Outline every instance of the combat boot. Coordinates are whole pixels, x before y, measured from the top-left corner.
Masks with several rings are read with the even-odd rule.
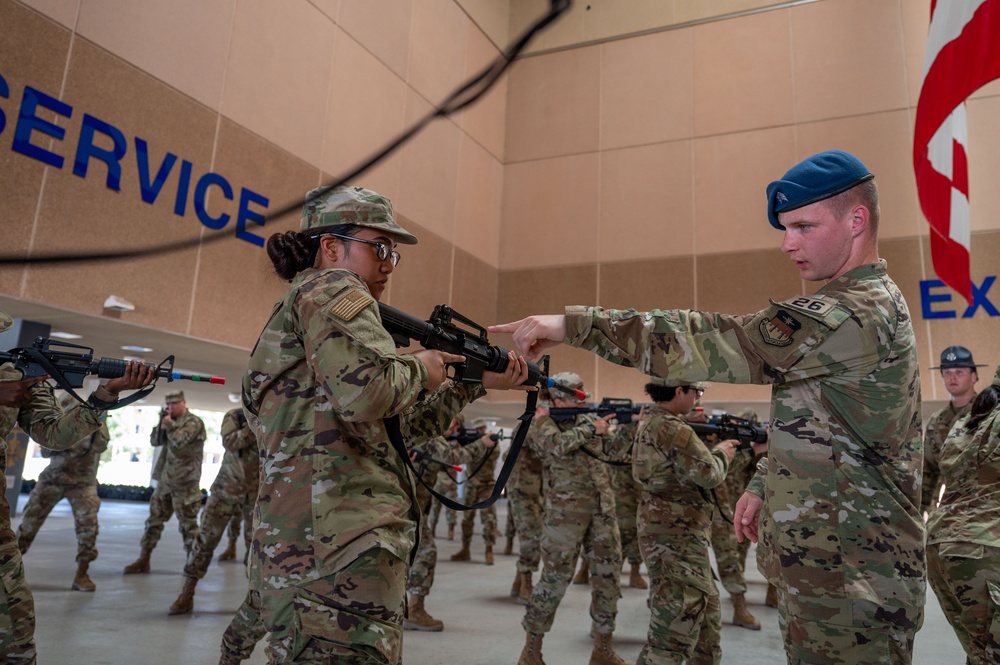
[[[237,656],[230,654],[223,653],[220,657],[219,665],[241,665],[242,659]]]
[[[519,596],[522,582],[522,574],[520,571],[516,571],[515,578],[510,591],[510,596],[515,598]]]
[[[545,665],[541,654],[542,646],[543,634],[528,633],[526,637],[526,643],[519,658],[518,665]]]
[[[79,562],[71,588],[71,589],[86,592],[95,592],[96,586],[88,576],[89,562]]]
[[[494,565],[494,557],[492,547],[493,546],[487,545],[485,551],[485,565]]]
[[[518,597],[518,604],[527,606],[530,605],[531,597],[533,592],[532,573],[530,572],[521,573],[522,577],[520,591]]]
[[[641,564],[632,564],[629,579],[629,586],[633,588],[645,589],[649,587],[640,572]]]
[[[151,550],[147,548],[143,547],[139,557],[136,561],[126,566],[123,574],[129,574],[146,573],[150,572],[150,560]]]
[[[507,538],[506,541],[503,553],[506,555],[511,555],[513,550],[513,538]]]
[[[741,593],[731,595],[734,607],[733,624],[739,626],[756,631],[761,629],[761,625],[758,619],[749,612],[746,605],[745,594]]]
[[[463,545],[461,550],[450,557],[450,560],[455,561],[471,561],[471,556],[470,547],[471,543],[471,539],[467,539],[463,538]]]
[[[407,613],[403,623],[404,630],[413,630],[435,632],[439,632],[443,630],[443,622],[434,618],[425,611],[424,604],[424,597],[419,595],[411,595]]]
[[[455,530],[455,526],[453,525],[449,525],[448,527],[448,531],[447,538],[449,541],[454,540]]]
[[[612,644],[612,635],[595,633],[594,636],[594,647],[589,661],[589,665],[628,665],[614,650]]]
[[[777,608],[779,603],[778,588],[772,584],[769,584],[766,595],[765,603],[767,607]]]
[[[581,558],[581,565],[578,571],[572,581],[573,584],[580,585],[589,584],[590,580],[590,576],[589,565],[587,561]]]
[[[236,539],[230,539],[227,547],[218,557],[218,561],[230,561],[235,560],[236,556]]]
[[[193,610],[193,599],[195,590],[198,580],[192,577],[185,577],[184,585],[179,596],[170,607],[168,613],[170,615],[177,615],[189,613]]]

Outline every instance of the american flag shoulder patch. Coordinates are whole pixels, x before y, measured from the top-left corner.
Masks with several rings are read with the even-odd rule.
[[[374,298],[358,290],[351,289],[341,297],[332,302],[328,309],[330,313],[345,321],[349,321],[352,319],[367,306],[374,302]]]

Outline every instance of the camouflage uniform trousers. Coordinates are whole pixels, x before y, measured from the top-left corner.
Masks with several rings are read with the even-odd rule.
[[[252,505],[243,497],[233,498],[217,492],[210,495],[202,510],[200,528],[197,532],[197,537],[190,550],[184,570],[185,576],[201,580],[208,570],[214,551],[226,530],[237,516],[244,522],[244,534],[247,551],[249,551],[252,531]]]
[[[811,598],[782,592],[779,601],[779,624],[789,665],[909,665],[912,661],[913,638],[923,621],[923,606],[884,607],[874,602],[852,599],[835,599]]]
[[[74,516],[74,524],[78,545],[76,561],[82,563],[89,563],[97,558],[98,514],[100,502],[97,492],[96,479],[92,479],[70,484],[47,482],[41,478],[33,489],[24,510],[23,518],[18,530],[18,543],[21,551],[27,551],[53,507],[65,496],[69,502]]]
[[[473,536],[475,517],[478,513],[483,532],[483,538],[485,545],[491,547],[495,544],[498,530],[496,509],[495,504],[481,510],[469,510],[464,512],[462,523],[462,533],[463,541],[471,541]],[[488,498],[493,491],[493,483],[487,484],[467,485],[463,501],[465,505],[473,505]]]
[[[537,570],[541,559],[541,545],[543,518],[543,501],[540,495],[515,489],[509,489],[508,517],[512,517],[519,543],[519,556],[517,564],[518,572],[529,573]]]
[[[402,629],[407,571],[407,564],[384,548],[374,548],[364,553],[334,575],[311,582],[306,586],[261,589],[261,616],[265,627],[270,634],[266,651],[270,663],[361,665],[397,665],[401,664]]]
[[[750,544],[749,538],[741,543],[737,541],[732,521],[723,516],[717,508],[714,513],[711,532],[711,546],[715,553],[720,578],[724,587],[729,594],[745,594],[747,590],[745,575],[745,564]]]
[[[155,548],[161,536],[165,524],[176,510],[180,532],[183,538],[185,551],[190,552],[198,538],[198,514],[201,504],[201,494],[197,489],[179,494],[170,490],[162,482],[157,485],[150,499],[150,517],[146,520],[144,532],[140,541],[141,548],[151,550]],[[182,496],[187,497],[186,501],[181,500]]]
[[[239,538],[242,529],[245,535],[247,531],[246,525],[251,523],[246,521],[245,515],[249,514],[252,516],[252,504],[249,508],[242,506],[233,512],[229,522],[227,531],[230,541],[236,542]],[[249,548],[250,537],[245,538]]]
[[[221,645],[222,658],[223,662],[234,662],[249,659],[256,645],[267,633],[261,618],[261,603],[259,591],[248,591],[247,595],[223,635]]]
[[[1000,562],[1000,548],[962,543],[963,556],[955,556],[958,552],[942,553],[942,544],[930,544],[927,548],[929,582],[936,595],[945,614],[967,654],[969,665],[986,665],[1000,662]],[[951,543],[944,543],[945,550],[954,549]]]
[[[535,586],[522,625],[527,633],[543,634],[550,630],[558,607],[572,578],[577,554],[582,544],[587,551],[594,553],[591,562],[591,598],[590,612],[593,632],[601,634],[610,634],[614,632],[618,600],[621,596],[619,581],[621,566],[621,552],[619,535],[615,517],[595,510],[590,512],[568,511],[550,503],[546,505],[541,544],[543,567],[539,582]]]
[[[36,660],[36,648],[34,640],[35,616],[33,598],[26,583],[23,562],[10,521],[10,507],[5,496],[6,456],[0,450],[0,662],[34,664]]]
[[[437,549],[434,535],[429,520],[426,515],[422,515],[420,523],[420,539],[408,576],[407,590],[413,595],[428,596],[433,583],[437,559]]]
[[[615,495],[616,516],[619,528],[623,558],[633,565],[640,565],[642,561],[638,547],[637,516],[639,497],[641,490],[636,484],[631,475],[631,465],[621,467],[617,466],[612,467],[612,478]]]
[[[457,515],[455,510],[444,507],[442,503],[436,499],[432,499],[430,521],[430,528],[435,531],[443,508],[444,513],[445,511],[446,522],[450,527],[454,527],[457,522]],[[434,487],[435,491],[444,496],[454,501],[458,501],[458,485],[456,481],[445,473],[440,473],[437,482]]]
[[[705,537],[695,534],[664,533],[659,531],[655,510],[650,510],[644,502],[640,507],[638,524],[640,548],[649,573],[650,624],[646,643],[637,661],[637,665],[660,665],[688,663],[692,665],[718,664],[721,660],[721,613],[719,597],[710,566],[709,543]]]

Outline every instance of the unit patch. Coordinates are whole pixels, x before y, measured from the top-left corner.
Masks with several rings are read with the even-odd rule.
[[[773,318],[765,318],[760,322],[759,327],[763,340],[768,344],[781,347],[790,345],[793,341],[793,337],[794,333],[801,329],[802,325],[798,320],[787,312],[779,309]]]
[[[332,303],[328,309],[330,313],[345,321],[349,321],[352,319],[367,306],[375,301],[372,297],[358,290],[352,289]]]

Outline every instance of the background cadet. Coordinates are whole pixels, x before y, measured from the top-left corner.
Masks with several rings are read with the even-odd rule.
[[[644,589],[649,587],[641,574],[642,558],[638,547],[637,516],[641,487],[634,477],[631,464],[617,464],[608,466],[612,477],[612,489],[615,497],[616,515],[620,535],[623,563],[627,561],[630,565],[629,586],[633,588]],[[616,425],[614,433],[616,449],[631,451],[639,420],[635,415],[630,422]]]
[[[256,437],[249,426],[241,407],[225,413],[221,428],[221,434],[225,452],[222,463],[201,514],[201,522],[197,538],[188,554],[184,572],[184,584],[179,596],[169,608],[168,615],[188,614],[193,608],[193,598],[197,582],[203,578],[210,564],[213,552],[234,515],[240,515],[243,520],[247,550],[249,554],[252,513],[252,508],[256,499],[259,483],[259,448]]]
[[[432,617],[425,609],[425,600],[433,584],[437,558],[437,549],[433,532],[430,528],[428,518],[432,496],[423,484],[418,483],[416,489],[418,505],[421,514],[420,541],[409,572],[408,581],[409,602],[403,624],[404,630],[413,630],[437,632],[443,630],[443,622]],[[452,465],[472,464],[488,455],[497,444],[488,434],[466,446],[454,445],[444,437],[455,435],[461,427],[461,420],[455,417],[444,436],[434,438],[419,446],[420,452],[431,458]],[[413,458],[424,482],[431,485],[437,477],[441,465],[434,462],[421,462],[418,454],[414,453]],[[464,505],[471,505],[467,499]]]
[[[150,569],[150,555],[160,539],[165,524],[176,511],[186,553],[190,553],[198,535],[197,517],[203,497],[200,488],[204,444],[206,437],[204,421],[189,411],[182,391],[173,391],[165,394],[166,412],[152,437],[166,441],[161,455],[164,459],[158,484],[150,499],[150,516],[146,521],[143,535],[140,540],[141,550],[139,558],[125,567],[124,574],[148,573]]]
[[[921,506],[921,512],[927,512],[937,500],[941,490],[940,470],[938,461],[941,448],[953,425],[961,417],[968,414],[976,394],[975,384],[978,380],[977,368],[985,366],[975,364],[972,354],[966,347],[956,345],[947,347],[941,354],[939,367],[933,367],[929,369],[940,371],[950,398],[949,404],[932,414],[928,421],[924,438],[924,449]]]
[[[655,378],[644,387],[654,403],[637,429],[632,452],[632,470],[635,479],[642,487],[638,513],[640,547],[650,575],[650,623],[646,642],[636,665],[660,665],[689,662],[720,664],[721,619],[718,593],[709,559],[709,546],[712,516],[716,509],[707,492],[723,482],[735,449],[735,441],[723,441],[709,450],[683,419],[698,399],[700,390],[691,385]]]
[[[541,559],[541,540],[543,513],[543,494],[544,472],[542,460],[535,451],[539,443],[534,440],[538,435],[540,419],[548,414],[547,406],[543,405],[538,407],[507,483],[508,513],[512,517],[518,540],[518,556],[514,581],[510,591],[511,597],[516,597],[519,604],[529,605],[533,588],[532,573],[537,570]]]
[[[715,509],[711,530],[711,546],[715,554],[720,580],[731,598],[733,605],[733,624],[752,630],[760,630],[761,622],[747,609],[746,596],[745,564],[750,544],[749,538],[738,542],[733,527],[733,519],[736,503],[755,474],[756,464],[760,457],[758,450],[762,453],[767,448],[765,443],[762,448],[746,449],[737,447],[724,482],[715,488],[715,494],[722,510]],[[757,415],[752,410],[747,409],[734,415],[758,425]],[[775,587],[769,585],[768,594]]]
[[[825,151],[805,159],[767,187],[767,215],[771,224],[784,232],[782,246],[805,280],[827,282],[816,294],[775,301],[756,314],[736,316],[687,310],[658,310],[648,313],[570,306],[563,315],[535,316],[489,329],[493,332],[512,332],[515,344],[532,358],[562,341],[656,376],[677,380],[772,384],[772,418],[768,456],[736,508],[737,538],[762,538],[757,550],[760,571],[783,591],[779,600],[780,625],[789,662],[820,660],[831,663],[910,663],[915,632],[922,625],[926,580],[923,521],[919,512],[922,451],[917,350],[908,305],[878,256],[879,195],[871,173],[857,158],[843,151]]]
[[[34,600],[25,580],[23,562],[10,521],[10,507],[6,499],[6,439],[16,424],[41,446],[54,450],[64,450],[98,430],[104,423],[106,409],[114,405],[121,391],[137,389],[150,384],[154,377],[154,369],[129,360],[123,376],[100,385],[90,396],[87,404],[77,404],[64,412],[55,399],[51,386],[41,377],[22,379],[22,374],[9,363],[0,364],[0,496],[0,662],[34,664],[36,660]],[[0,333],[10,328],[13,322],[6,313],[0,312]]]
[[[271,662],[360,664],[401,662],[407,564],[414,546],[420,519],[412,474],[388,439],[385,418],[399,418],[402,439],[414,445],[441,434],[464,406],[490,389],[518,387],[527,377],[527,364],[510,353],[506,374],[485,373],[482,385],[456,384],[446,378],[447,365],[463,357],[429,349],[401,355],[381,322],[377,304],[399,259],[396,243],[415,244],[417,239],[396,224],[389,199],[357,186],[308,193],[299,231],[271,235],[266,249],[278,276],[291,282],[289,290],[277,303],[252,352],[242,386],[243,406],[262,448],[261,485],[256,506],[250,568],[251,589],[260,593],[261,617],[269,634],[267,652]]]
[[[42,525],[54,506],[65,496],[72,509],[78,546],[76,558],[77,566],[71,589],[92,593],[97,588],[88,575],[89,563],[97,558],[98,513],[100,506],[96,476],[101,454],[107,449],[110,437],[106,421],[102,421],[100,428],[63,451],[50,451],[42,447],[42,456],[50,458],[50,463],[41,473],[28,499],[18,531],[17,542],[22,556],[26,553]],[[77,401],[67,393],[59,402],[64,410],[70,409]]]
[[[440,516],[444,512],[446,519],[448,540],[454,540],[457,515],[455,510],[444,506],[437,498],[432,498],[432,505],[430,519],[430,527],[436,538],[436,529]],[[434,489],[438,493],[454,501],[458,502],[458,485],[455,472],[441,468]],[[461,413],[457,417],[460,423],[460,427],[464,428],[465,422],[463,417]]]
[[[541,418],[532,445],[545,465],[546,479],[542,545],[543,570],[539,582],[535,585],[522,625],[526,633],[526,643],[519,660],[519,665],[537,665],[542,663],[542,638],[551,628],[557,610],[573,575],[575,557],[582,546],[593,555],[592,599],[590,611],[594,646],[590,661],[591,665],[623,665],[624,661],[613,650],[612,641],[620,589],[621,553],[608,465],[583,450],[600,457],[604,455],[610,441],[605,441],[611,416],[598,418],[593,414],[582,414],[574,418],[557,423],[547,416]],[[578,390],[584,389],[581,376],[571,372],[561,372],[552,377],[556,382]],[[574,407],[580,404],[574,400],[554,396],[554,407]]]
[[[938,451],[938,463],[945,491],[939,505],[933,509],[928,519],[927,550],[930,583],[948,620],[965,650],[969,665],[990,665],[1000,662],[1000,366],[991,383],[973,402],[970,412],[959,419]]]
[[[453,561],[469,561],[471,557],[470,547],[474,532],[475,516],[479,515],[483,539],[485,546],[484,563],[489,566],[494,564],[493,550],[497,535],[497,520],[495,504],[483,509],[464,511],[462,518],[462,548],[449,558]],[[473,505],[489,497],[494,488],[496,463],[500,456],[500,447],[493,447],[482,457],[472,460],[466,467],[464,478],[464,487],[463,504]],[[486,419],[477,418],[472,421],[472,428],[482,435],[489,434]]]

